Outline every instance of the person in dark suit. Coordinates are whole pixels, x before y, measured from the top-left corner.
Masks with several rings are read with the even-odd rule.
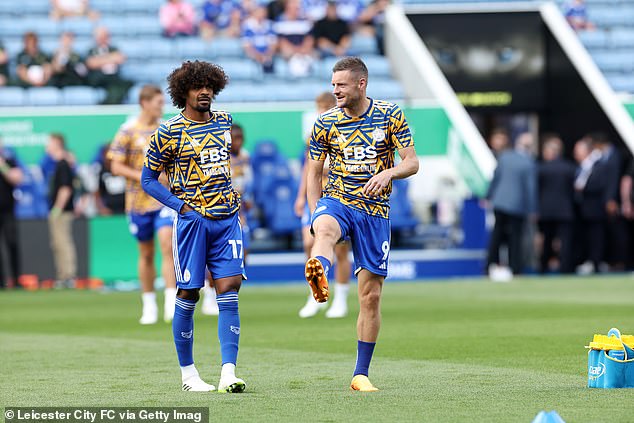
[[[575,158],[579,164],[574,182],[576,207],[578,216],[578,233],[582,235],[581,244],[584,248],[580,261],[584,262],[578,269],[578,273],[595,273],[603,259],[605,242],[605,223],[607,215],[606,204],[608,181],[608,175],[607,162],[602,160],[601,150],[593,148],[590,138],[586,137],[576,143],[574,149]]]
[[[601,161],[604,165],[606,177],[605,206],[606,211],[605,234],[605,249],[603,261],[609,264],[612,269],[623,271],[625,267],[625,263],[627,259],[627,246],[626,225],[623,217],[620,212],[620,202],[619,189],[621,177],[623,173],[623,167],[621,154],[605,133],[597,132],[589,135],[594,149],[600,150],[602,154]]]
[[[574,164],[562,158],[563,143],[557,135],[549,135],[544,138],[542,146],[542,161],[538,168],[538,193],[539,199],[538,203],[539,229],[543,236],[543,246],[540,259],[540,269],[543,274],[549,270],[549,261],[554,258],[558,259],[560,273],[569,273],[574,270],[572,250],[572,242],[574,211],[574,184],[576,168]],[[554,247],[555,240],[559,241],[559,250],[557,255]]]
[[[499,249],[504,244],[508,245],[509,255],[509,264],[513,274],[520,274],[523,268],[522,257],[522,240],[527,217],[536,213],[537,194],[536,189],[536,167],[531,154],[534,143],[532,134],[526,133],[518,136],[515,149],[503,149],[498,156],[498,163],[486,197],[493,208],[495,219],[495,223],[490,240],[487,263],[490,276],[494,279],[495,269],[500,263]]]
[[[8,151],[3,148],[2,143],[0,138],[0,289],[10,286],[5,278],[5,274],[2,253],[5,248],[9,261],[10,269],[9,274],[12,279],[12,286],[17,287],[20,274],[20,265],[19,244],[18,227],[14,211],[15,205],[14,191],[15,187],[21,184],[23,180],[23,173],[16,159]]]

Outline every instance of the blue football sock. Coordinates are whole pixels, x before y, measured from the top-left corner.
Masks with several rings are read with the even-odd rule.
[[[238,350],[240,330],[240,320],[238,306],[238,293],[234,291],[216,295],[219,310],[218,323],[218,336],[221,350],[222,364],[231,363],[235,365],[237,361]]]
[[[314,257],[317,258],[321,263],[324,269],[324,273],[328,279],[328,274],[331,267],[331,262],[326,257],[322,256],[318,256]]]
[[[181,367],[187,366],[193,364],[193,322],[193,316],[195,309],[195,302],[190,300],[179,298],[177,297],[175,301],[175,309],[172,324],[173,336],[179,363]]]
[[[369,368],[373,353],[376,343],[364,342],[359,340],[358,342],[356,367],[353,376],[359,375],[363,375],[368,376]]]

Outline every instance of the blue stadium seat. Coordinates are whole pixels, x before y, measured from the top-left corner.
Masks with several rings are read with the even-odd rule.
[[[378,54],[377,41],[373,36],[368,36],[356,34],[352,36],[351,43],[349,50],[351,55],[361,55]]]
[[[379,55],[367,55],[362,57],[369,71],[369,79],[380,77],[390,77],[391,73],[390,64],[386,57]]]
[[[407,194],[408,184],[407,180],[402,179],[392,180],[392,193],[390,199],[390,216],[392,229],[399,230],[412,229],[419,223],[412,213],[412,207]]]
[[[32,16],[35,15],[41,15],[46,16],[49,14],[51,6],[50,5],[50,1],[44,0],[21,0],[19,3],[19,10],[26,15]],[[13,3],[15,9],[15,2],[5,2],[8,3]]]
[[[121,13],[144,14],[153,15],[158,18],[159,11],[161,6],[163,2],[158,1],[154,0],[136,0],[132,1],[123,1],[118,11]]]
[[[634,29],[630,28],[626,29],[624,28],[617,28],[610,32],[609,43],[610,47],[615,48],[629,48],[634,47]]]
[[[61,26],[64,31],[70,31],[74,33],[79,36],[91,36],[95,27],[95,23],[87,18],[69,18],[63,20]]]
[[[225,71],[231,80],[253,80],[261,77],[261,67],[249,59],[227,59],[221,58],[218,63]]]
[[[161,27],[157,16],[144,14],[136,14],[134,15],[128,15],[124,17],[118,17],[123,23],[124,21],[125,29],[124,33],[128,36],[135,36],[139,35],[148,36],[159,36],[161,33]]]
[[[153,37],[147,42],[146,47],[149,51],[150,56],[154,60],[174,59],[176,55],[176,41],[171,39],[164,38],[159,36],[155,36],[157,37]]]
[[[28,105],[35,106],[51,106],[58,105],[62,104],[62,95],[59,89],[52,87],[35,87],[26,89],[26,93],[27,101]]]
[[[281,181],[277,180],[274,189],[271,194],[269,202],[270,207],[268,211],[267,222],[268,226],[274,235],[285,235],[293,233],[301,228],[301,220],[294,214],[294,204],[297,191],[297,187],[295,182],[291,180],[287,181]]]
[[[62,89],[62,99],[64,105],[94,105],[99,103],[101,99],[98,91],[92,87],[86,86],[70,86]]]
[[[211,44],[211,49],[213,57],[244,57],[242,43],[240,39],[220,37],[213,40]]]
[[[405,98],[405,94],[400,83],[398,81],[390,79],[382,79],[369,79],[367,91],[368,95],[373,98],[385,100],[399,100]]]
[[[41,37],[53,36],[57,36],[61,33],[62,27],[58,22],[52,20],[47,16],[24,16],[21,23],[24,31],[32,31],[36,33]]]
[[[599,48],[605,48],[608,44],[608,37],[605,31],[599,30],[593,31],[585,31],[578,33],[579,38],[586,48],[590,49]]]
[[[629,71],[634,69],[634,64],[632,54],[628,52],[615,52],[606,51],[593,54],[593,58],[598,67],[604,72],[610,72]]]
[[[264,92],[262,85],[244,81],[246,82],[235,83],[231,83],[217,96],[217,101],[221,103],[242,102],[250,102],[265,101],[270,99],[267,92]]]
[[[106,14],[119,13],[122,9],[127,1],[123,0],[91,0],[90,3],[92,8],[93,8],[104,15]]]
[[[631,74],[607,74],[606,77],[613,90],[621,92],[625,92],[634,93],[634,76]]]
[[[10,36],[20,36],[29,29],[25,25],[24,20],[9,16],[3,14],[0,18],[0,37],[4,38]]]
[[[112,43],[120,48],[124,43],[119,41],[123,41],[125,42],[129,40],[128,35],[127,21],[116,15],[103,16],[100,21],[100,25],[105,26],[109,31],[112,37]],[[118,37],[125,37],[123,40]]]
[[[7,107],[22,106],[26,104],[26,95],[23,89],[19,87],[0,87],[0,106]]]
[[[147,41],[143,39],[131,39],[121,44],[117,44],[122,52],[127,56],[129,61],[141,61],[145,62],[152,57],[151,51]]]
[[[205,60],[209,60],[214,55],[211,43],[196,37],[182,37],[176,40],[176,50],[175,54],[181,61],[198,59]]]

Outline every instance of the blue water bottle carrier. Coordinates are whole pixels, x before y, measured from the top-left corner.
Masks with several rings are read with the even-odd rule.
[[[599,335],[595,334],[593,340],[587,348],[589,349],[588,356],[588,387],[593,388],[634,388],[634,336],[630,335],[622,335],[618,329],[612,328],[607,335]]]

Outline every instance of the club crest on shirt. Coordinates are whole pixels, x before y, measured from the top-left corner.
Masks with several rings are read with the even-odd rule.
[[[383,129],[376,127],[372,133],[372,137],[375,142],[380,142],[384,140],[385,140],[386,136],[385,131],[384,133]]]

